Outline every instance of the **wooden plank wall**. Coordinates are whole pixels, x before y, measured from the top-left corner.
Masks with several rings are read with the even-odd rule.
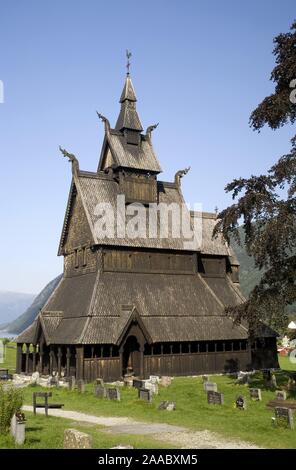
[[[144,356],[144,373],[145,377],[155,374],[177,376],[192,375],[206,373],[219,373],[232,370],[245,370],[250,364],[250,360],[248,351],[236,351],[233,352],[205,353],[169,355],[162,355]]]
[[[120,362],[119,358],[108,358],[104,359],[98,358],[92,358],[84,359],[84,378],[87,382],[91,382],[98,378],[102,378],[105,380],[118,380],[122,374],[120,368]]]

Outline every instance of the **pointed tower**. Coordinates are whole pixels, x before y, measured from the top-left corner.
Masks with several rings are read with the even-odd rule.
[[[123,132],[127,131],[131,131],[131,134],[136,133],[134,134],[138,136],[139,133],[143,131],[142,125],[136,109],[136,101],[137,101],[133,85],[130,77],[128,72],[125,82],[123,90],[120,98],[121,108],[120,113],[118,117],[115,129]]]
[[[121,107],[115,128],[111,128],[109,121],[103,116],[99,114],[99,116],[105,123],[105,135],[99,164],[98,171],[108,171],[111,167],[113,172],[119,172],[131,175],[142,175],[146,177],[150,175],[155,176],[161,172],[161,167],[155,154],[153,149],[151,137],[151,131],[157,127],[157,125],[149,126],[145,134],[143,134],[143,127],[136,109],[136,105],[137,99],[129,71],[129,61],[127,67],[128,71],[126,75],[124,86],[119,100]],[[128,59],[131,56],[127,54]]]

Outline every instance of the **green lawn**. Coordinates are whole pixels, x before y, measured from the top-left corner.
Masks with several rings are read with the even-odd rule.
[[[13,342],[9,342],[5,347],[4,363],[0,363],[0,368],[8,368],[10,373],[15,373],[16,361],[16,344]]]
[[[23,446],[17,446],[14,442],[13,438],[9,435],[5,436],[0,435],[0,449],[9,448],[22,448],[35,449],[39,448],[54,449],[63,448],[63,436],[65,428],[73,428],[91,435],[93,439],[93,448],[102,449],[106,449],[120,444],[131,445],[135,448],[145,449],[172,448],[174,447],[165,443],[156,441],[149,437],[138,435],[130,435],[126,434],[120,435],[105,433],[102,427],[96,425],[75,423],[71,420],[49,416],[47,418],[43,415],[38,415],[34,416],[33,413],[26,413],[27,422],[26,425],[26,440]]]
[[[119,403],[95,397],[92,390],[92,384],[87,384],[85,393],[81,394],[63,389],[52,389],[53,395],[52,401],[65,403],[64,409],[79,411],[99,416],[129,416],[138,420],[154,422],[165,422],[170,424],[181,425],[193,430],[201,430],[206,429],[218,432],[225,437],[242,439],[267,448],[296,448],[296,430],[273,428],[271,424],[272,410],[267,409],[266,403],[274,397],[274,392],[265,389],[262,380],[262,374],[258,373],[253,378],[250,386],[262,388],[262,402],[254,402],[249,399],[249,391],[247,386],[236,385],[234,380],[226,376],[212,376],[211,380],[217,382],[219,391],[224,393],[225,401],[224,406],[208,405],[201,378],[175,378],[170,388],[160,388],[160,394],[154,398],[152,405],[137,399],[137,393],[136,389],[121,388],[122,399]],[[296,366],[286,358],[280,358],[280,364],[283,370],[276,374],[279,387],[285,387],[287,383],[287,375],[284,370],[296,370]],[[161,400],[176,400],[177,408],[175,412],[158,411],[158,406]],[[242,394],[247,398],[248,406],[246,411],[237,410],[234,406],[234,400],[238,394]],[[31,386],[24,389],[25,404],[31,404],[33,391],[44,390],[44,388]],[[49,441],[52,447],[56,441],[46,437],[47,433],[45,430],[44,447]],[[64,425],[59,418],[49,418],[60,423],[61,434]],[[125,442],[133,443],[131,436],[124,435]],[[296,399],[296,392],[287,397]],[[33,420],[45,420],[45,417],[37,417]],[[149,445],[147,438],[143,438],[148,447]],[[35,445],[42,447],[43,443]],[[99,441],[98,446],[104,445]],[[101,432],[98,438],[102,439]],[[46,421],[42,422],[46,425]]]

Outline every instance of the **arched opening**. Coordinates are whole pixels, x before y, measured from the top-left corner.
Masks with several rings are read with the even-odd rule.
[[[141,372],[141,359],[140,344],[135,336],[129,336],[126,341],[123,348],[123,357],[122,361],[123,371],[123,376],[127,373],[132,373],[137,376],[140,376]]]

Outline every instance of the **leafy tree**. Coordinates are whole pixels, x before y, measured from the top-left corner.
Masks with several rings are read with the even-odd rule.
[[[291,149],[289,153],[280,157],[276,164],[271,167],[266,174],[236,179],[226,186],[226,192],[231,192],[234,203],[219,214],[220,220],[214,232],[221,231],[228,242],[232,236],[239,242],[238,227],[242,222],[245,235],[245,243],[248,254],[254,256],[255,264],[263,273],[260,283],[254,288],[246,302],[236,307],[227,308],[227,311],[239,321],[245,320],[249,322],[251,329],[256,328],[261,319],[276,328],[281,328],[288,321],[284,308],[296,301],[296,135],[291,138]],[[294,124],[296,119],[295,89],[296,85],[296,20],[288,33],[279,35],[274,38],[274,53],[276,64],[270,78],[275,84],[274,93],[264,99],[252,113],[250,117],[250,126],[259,132],[264,125],[268,125],[271,129],[275,130],[286,124]]]

